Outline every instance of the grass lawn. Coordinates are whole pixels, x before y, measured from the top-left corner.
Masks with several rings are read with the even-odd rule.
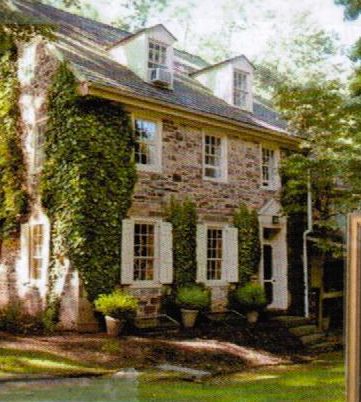
[[[341,353],[330,353],[322,356],[317,360],[309,364],[266,368],[224,376],[216,377],[203,383],[195,383],[182,381],[172,375],[168,377],[164,374],[160,377],[156,371],[143,374],[136,378],[109,378],[75,379],[15,384],[3,384],[0,389],[0,400],[11,402],[79,401],[84,402],[90,401],[145,402],[184,402],[254,402],[295,402],[299,401],[316,402],[345,402],[344,391],[344,368],[343,357]]]
[[[30,375],[45,375],[66,376],[104,374],[110,372],[101,368],[87,366],[78,362],[66,358],[60,357],[50,353],[38,351],[24,350],[5,348],[0,348],[0,379],[6,377],[19,375],[23,376]]]

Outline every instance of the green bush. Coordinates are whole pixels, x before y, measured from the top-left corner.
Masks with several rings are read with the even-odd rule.
[[[256,310],[262,310],[267,304],[266,300],[266,296],[263,288],[259,284],[253,283],[249,283],[244,286],[239,288],[235,292],[235,298],[240,307],[247,311]]]
[[[258,272],[261,253],[261,249],[258,216],[256,210],[249,209],[246,205],[242,204],[241,203],[234,215],[234,225],[238,230],[238,240],[239,248],[238,246],[239,276],[239,281],[241,285],[246,284],[250,279],[252,275]]]
[[[176,303],[181,307],[187,309],[192,309],[197,310],[204,309],[209,306],[210,302],[210,295],[209,291],[198,286],[187,286],[178,289],[176,299]]]
[[[116,290],[110,294],[103,294],[98,297],[95,301],[95,307],[97,311],[102,313],[108,316],[119,319],[124,319],[128,320],[133,318],[135,314],[138,307],[138,301],[135,297],[120,290]]]
[[[189,199],[186,199],[182,202],[178,201],[173,196],[166,211],[167,219],[172,225],[173,231],[173,259],[174,283],[176,287],[183,287],[195,283],[197,262],[196,255],[196,242],[197,220],[197,213],[195,203]]]
[[[9,304],[0,310],[0,330],[8,332],[15,334],[21,334],[25,335],[34,334],[42,334],[44,331],[43,317],[42,313],[35,315],[31,315],[25,311],[23,304],[20,301]]]

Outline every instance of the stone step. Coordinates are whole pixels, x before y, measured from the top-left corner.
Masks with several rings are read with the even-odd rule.
[[[298,337],[302,337],[302,336],[314,334],[319,332],[319,330],[317,326],[313,324],[308,324],[310,325],[302,325],[297,327],[293,327],[289,328],[289,332],[294,335]]]
[[[302,336],[299,338],[303,345],[308,346],[319,343],[321,343],[321,341],[324,341],[324,334],[320,333],[316,333],[314,334],[306,335]]]
[[[153,317],[139,317],[135,319],[134,326],[132,332],[140,335],[152,335],[173,334],[178,332],[180,328],[180,324],[178,322],[166,315],[160,315]]]
[[[308,348],[310,350],[316,352],[329,352],[337,349],[338,347],[338,345],[333,343],[328,342],[326,341],[327,342],[322,342],[309,345]]]
[[[288,328],[298,327],[301,326],[308,325],[312,324],[312,320],[309,319],[304,317],[296,316],[276,316],[278,317],[274,317],[270,320],[276,321]]]

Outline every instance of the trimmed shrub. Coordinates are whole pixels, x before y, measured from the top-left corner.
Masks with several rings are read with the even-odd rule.
[[[178,289],[176,299],[176,303],[182,308],[188,309],[199,310],[205,309],[209,306],[210,302],[210,294],[209,290],[202,288],[198,286],[185,286],[187,287],[182,287]]]
[[[97,311],[102,313],[113,318],[129,320],[134,318],[136,311],[138,307],[138,300],[133,296],[120,290],[116,290],[110,294],[103,294],[98,297],[95,301],[95,308]]]
[[[173,257],[174,283],[177,288],[195,283],[197,262],[196,257],[196,242],[197,220],[197,215],[195,203],[189,199],[180,202],[173,198],[172,199],[166,211],[167,219],[172,225],[173,231]]]
[[[31,315],[25,311],[23,304],[19,301],[9,304],[0,310],[0,330],[16,334],[28,335],[31,334],[42,334],[44,331],[43,314]]]
[[[235,299],[239,306],[244,310],[249,311],[256,310],[258,311],[263,309],[267,305],[266,296],[264,290],[259,284],[253,283],[249,283],[244,286],[239,288],[235,292]]]

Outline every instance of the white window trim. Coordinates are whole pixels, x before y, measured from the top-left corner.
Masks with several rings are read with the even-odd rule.
[[[48,275],[47,269],[48,270],[50,254],[50,224],[48,218],[41,213],[39,217],[30,217],[28,224],[29,235],[28,252],[27,272],[28,284],[41,288],[46,286]],[[38,278],[33,278],[32,275],[32,234],[31,232],[34,225],[43,225],[43,253],[42,264]]]
[[[227,280],[227,273],[224,266],[225,262],[225,231],[229,226],[228,224],[212,223],[204,223],[204,224],[208,233],[208,229],[218,229],[222,230],[222,256],[221,275],[221,279],[217,280],[211,279],[213,280],[208,280],[207,277],[207,269],[206,271],[206,275],[205,284],[211,287],[214,286],[225,286],[229,284]],[[206,256],[206,261],[208,261],[207,254],[208,249],[207,248],[207,243],[205,252]],[[207,241],[208,243],[208,239],[207,237]]]
[[[244,111],[244,110],[248,111],[250,110],[251,96],[250,73],[248,72],[238,68],[234,68],[232,71],[232,102],[233,106],[239,108],[239,109]],[[246,76],[246,86],[247,90],[245,91],[242,90],[242,92],[245,92],[246,96],[246,103],[244,106],[238,105],[234,102],[235,85],[234,78],[234,74],[235,72],[243,74]]]
[[[149,70],[152,68],[165,68],[169,69],[169,45],[166,44],[166,43],[150,38],[148,38],[147,45],[147,69]],[[158,63],[159,67],[149,67],[149,62],[153,62],[149,60],[150,43],[152,43],[156,45],[158,45],[165,48],[165,64],[159,64]]]
[[[156,124],[156,137],[155,141],[156,149],[155,153],[156,157],[156,163],[147,165],[141,164],[136,163],[137,170],[147,172],[161,173],[162,171],[162,131],[162,122],[160,119],[150,118],[144,115],[138,114],[132,114],[132,126],[135,131],[135,120],[144,120],[152,122]]]
[[[142,281],[140,280],[134,280],[134,243],[133,246],[133,251],[132,249],[133,256],[132,279],[131,288],[151,288],[162,287],[162,284],[160,282],[160,227],[162,220],[155,218],[131,217],[130,219],[133,223],[133,228],[137,224],[154,224],[154,240],[155,244],[154,251],[155,249],[154,262],[154,275],[153,280]]]
[[[146,72],[145,78],[147,82],[151,83],[150,78],[150,68],[148,67],[149,59],[149,51],[150,45],[149,47],[150,42],[157,43],[161,45],[166,47],[166,65],[168,70],[171,74],[171,83],[169,87],[171,89],[173,88],[174,74],[174,57],[173,46],[150,37],[147,37],[146,44],[146,55],[144,63],[145,72]]]
[[[35,175],[40,173],[43,169],[43,165],[39,166],[36,166],[36,154],[37,150],[35,144],[36,137],[38,134],[39,126],[42,125],[46,125],[48,120],[48,117],[42,117],[44,118],[36,119],[34,127],[31,133],[31,157],[30,170],[31,174]],[[43,151],[44,153],[44,148]]]
[[[202,176],[203,180],[207,181],[224,183],[228,183],[228,141],[226,136],[203,130],[202,133]],[[215,178],[209,177],[205,175],[205,171],[206,167],[205,162],[205,136],[213,136],[221,139],[221,168],[220,166],[221,173],[221,177]]]
[[[274,191],[278,190],[281,186],[280,178],[279,174],[280,154],[279,148],[276,147],[271,145],[265,144],[260,144],[260,172],[261,188],[265,190]],[[263,149],[267,149],[275,151],[274,152],[274,164],[275,164],[274,168],[273,177],[268,186],[264,185],[263,182],[263,169],[262,171],[263,163]]]

